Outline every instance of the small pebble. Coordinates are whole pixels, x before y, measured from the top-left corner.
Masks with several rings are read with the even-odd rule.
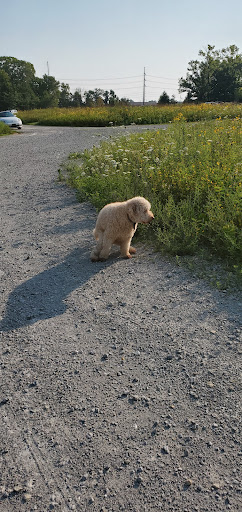
[[[185,487],[190,487],[193,483],[194,482],[190,479],[187,479],[184,483]]]
[[[15,485],[13,489],[15,493],[16,491],[17,493],[23,490],[23,487],[20,485],[16,485],[16,487]]]
[[[28,493],[26,493],[23,495],[23,499],[26,501],[29,501],[32,497],[32,495]]]
[[[212,484],[212,488],[216,490],[220,489],[221,487],[221,483],[219,482],[213,482]]]
[[[170,453],[169,448],[167,445],[164,445],[161,450],[164,454],[169,454]]]
[[[212,381],[208,381],[207,384],[208,387],[213,388],[214,386],[213,382]]]

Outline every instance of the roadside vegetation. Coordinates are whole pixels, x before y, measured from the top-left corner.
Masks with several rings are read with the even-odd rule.
[[[241,277],[242,243],[242,156],[241,151],[242,131],[241,120],[239,116],[231,120],[219,117],[215,120],[192,123],[186,123],[182,112],[178,113],[173,123],[165,130],[147,131],[111,140],[83,153],[71,154],[65,168],[60,171],[60,178],[64,179],[78,191],[78,196],[81,201],[90,200],[98,210],[110,201],[123,200],[140,194],[150,200],[156,220],[147,228],[140,225],[139,232],[146,240],[149,235],[157,250],[174,255],[193,255],[204,249],[227,263],[230,269]],[[207,106],[200,108],[202,112],[209,113]]]
[[[242,116],[242,104],[228,103],[221,104],[202,104],[198,105],[190,104],[159,106],[142,106],[138,107],[124,106],[92,108],[87,107],[75,108],[61,108],[39,109],[24,111],[19,111],[18,115],[25,124],[34,123],[42,125],[69,126],[103,126],[139,124],[164,124],[178,120],[187,121],[202,121],[215,119],[219,117],[222,119],[231,118],[238,116]]]
[[[0,122],[0,136],[12,134],[10,133],[13,133],[10,127],[5,124],[6,123]]]

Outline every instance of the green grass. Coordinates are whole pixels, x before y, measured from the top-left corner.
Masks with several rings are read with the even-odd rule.
[[[158,250],[174,255],[193,255],[204,249],[225,262],[241,276],[242,246],[242,154],[241,150],[242,134],[241,119],[238,117],[232,120],[228,119],[190,123],[186,123],[178,120],[169,126],[167,130],[157,130],[139,133],[101,143],[99,147],[70,155],[69,161],[60,173],[69,184],[77,189],[80,201],[89,200],[99,209],[110,201],[123,200],[138,195],[144,196],[151,202],[155,220],[149,227],[139,226],[138,233],[146,239],[149,237]]]
[[[18,116],[22,119],[23,123],[35,123],[43,125],[72,126],[103,126],[139,124],[166,124],[175,120],[195,121],[204,120],[211,120],[219,117],[223,118],[233,118],[242,114],[242,104],[206,104],[194,105],[188,104],[163,106],[125,107],[101,107],[89,108],[85,107],[79,108],[59,108],[39,109],[18,112]]]
[[[0,136],[7,135],[11,134],[12,132],[11,128],[9,126],[2,122],[0,122]]]

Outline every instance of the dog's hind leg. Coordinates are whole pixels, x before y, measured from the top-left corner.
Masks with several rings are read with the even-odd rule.
[[[99,254],[99,260],[106,260],[108,257],[110,253],[111,247],[112,247],[113,241],[106,236],[104,235],[102,242],[102,248]]]
[[[96,246],[91,253],[91,259],[93,262],[98,261],[99,261],[100,257],[99,257],[101,250],[102,252],[103,242],[103,234],[99,232],[98,235],[98,241]]]

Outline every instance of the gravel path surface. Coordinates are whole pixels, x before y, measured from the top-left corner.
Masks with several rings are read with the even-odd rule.
[[[90,205],[77,203],[74,192],[57,181],[57,169],[68,153],[90,147],[109,135],[145,128],[61,128],[25,126],[20,134],[0,138],[1,194],[1,281],[2,285],[0,383],[0,512],[65,511],[126,512],[213,512],[238,511],[242,509],[239,464],[241,460],[239,423],[241,415],[239,383],[242,298],[211,289],[203,282],[141,246],[130,262],[114,255],[105,263],[91,264],[89,256],[93,243],[92,235],[96,214]]]

